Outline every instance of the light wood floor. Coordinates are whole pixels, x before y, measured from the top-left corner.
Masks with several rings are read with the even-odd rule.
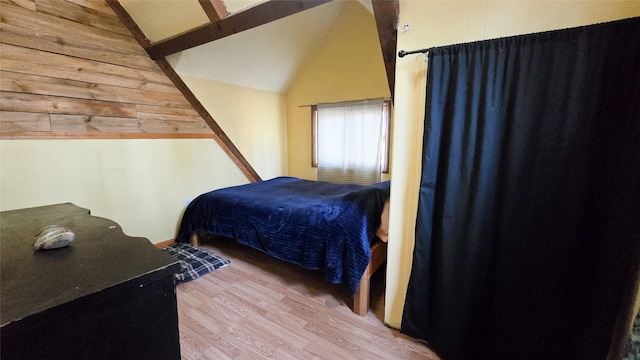
[[[411,338],[383,324],[384,298],[384,266],[372,278],[372,307],[367,316],[361,317],[351,311],[352,301],[341,286],[325,283],[320,272],[305,270],[297,266],[283,262],[227,239],[207,239],[201,247],[231,260],[230,265],[188,283],[182,283],[177,286],[177,292],[181,349],[183,359],[382,359],[440,359],[422,342]]]

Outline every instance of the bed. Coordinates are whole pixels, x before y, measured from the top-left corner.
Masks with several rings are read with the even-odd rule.
[[[387,181],[367,186],[306,180],[293,177],[278,177],[273,179],[220,189],[199,195],[188,206],[183,216],[176,242],[199,245],[199,235],[208,234],[235,239],[239,242],[282,260],[296,264],[306,269],[323,270],[325,280],[333,284],[343,284],[353,298],[353,312],[363,316],[367,314],[369,303],[369,278],[386,259],[386,247],[388,223],[388,203],[391,183]]]

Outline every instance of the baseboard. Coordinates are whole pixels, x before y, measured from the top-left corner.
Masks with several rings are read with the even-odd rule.
[[[159,242],[154,244],[157,248],[161,249],[170,245],[174,244],[177,241],[174,239],[170,239],[168,240]]]

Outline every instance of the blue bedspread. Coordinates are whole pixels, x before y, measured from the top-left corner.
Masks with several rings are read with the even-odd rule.
[[[193,232],[208,233],[231,238],[282,260],[297,264],[307,269],[323,269],[325,279],[333,284],[344,283],[353,297],[371,256],[370,246],[380,225],[381,214],[390,191],[390,182],[386,181],[369,186],[338,184],[307,180],[291,177],[280,177],[269,180],[215,190],[201,195],[192,201],[185,211],[176,242],[187,243]]]

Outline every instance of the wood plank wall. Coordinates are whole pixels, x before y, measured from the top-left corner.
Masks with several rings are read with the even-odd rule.
[[[212,130],[126,28],[104,0],[0,0],[0,139],[29,138],[142,138],[215,137]]]

